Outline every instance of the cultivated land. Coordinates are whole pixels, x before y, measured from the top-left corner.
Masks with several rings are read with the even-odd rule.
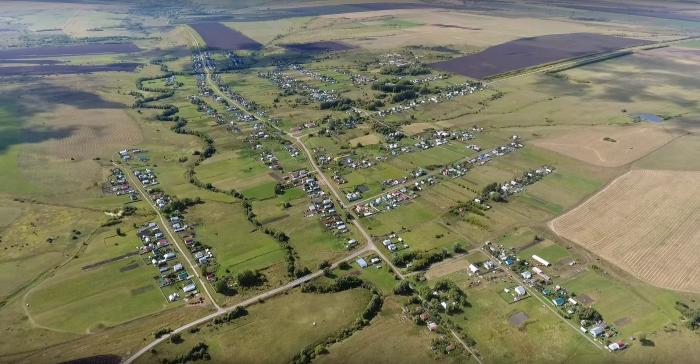
[[[652,363],[697,361],[698,288],[696,252],[699,157],[698,48],[697,6],[689,2],[654,4],[639,1],[533,2],[324,1],[320,2],[235,1],[141,2],[126,0],[106,3],[0,2],[0,257],[0,362],[24,363],[89,362],[285,362]],[[609,326],[599,338],[589,334],[601,320]],[[626,349],[610,353],[606,345],[624,342]],[[436,69],[432,65],[457,63],[457,69]]]
[[[684,291],[699,292],[700,284],[696,278],[698,273],[698,258],[695,253],[700,235],[698,210],[700,186],[697,181],[700,173],[693,172],[634,170],[617,179],[585,203],[550,223],[552,230],[566,238],[582,245],[642,279],[661,287]]]
[[[681,135],[682,131],[671,127],[646,123],[619,127],[607,126],[591,127],[584,130],[573,130],[533,141],[537,146],[551,150],[591,164],[607,167],[618,167],[632,162],[643,157]]]

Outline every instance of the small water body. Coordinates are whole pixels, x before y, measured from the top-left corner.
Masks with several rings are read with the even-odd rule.
[[[633,114],[631,117],[637,121],[641,121],[655,123],[659,123],[663,122],[663,118],[657,115],[648,113],[641,113],[637,114]]]

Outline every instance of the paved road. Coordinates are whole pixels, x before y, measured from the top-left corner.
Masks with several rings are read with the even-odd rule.
[[[213,306],[220,312],[221,308],[210,293],[207,287],[207,283],[200,275],[196,266],[192,262],[189,257],[189,251],[183,249],[177,236],[172,231],[168,221],[164,217],[152,201],[141,185],[142,184],[133,177],[133,172],[130,168],[113,163],[114,166],[126,169],[126,174],[130,182],[138,191],[144,200],[148,203],[159,218],[163,227],[173,243],[180,253],[182,257],[184,257],[192,272],[199,281],[202,288]]]

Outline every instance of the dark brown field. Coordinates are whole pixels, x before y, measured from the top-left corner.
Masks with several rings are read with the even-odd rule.
[[[202,23],[189,24],[204,40],[208,48],[213,49],[238,50],[257,50],[262,48],[262,44],[248,37],[237,31],[227,27],[221,23],[213,22],[206,22]]]
[[[356,46],[348,44],[343,42],[331,41],[317,41],[319,42],[302,43],[286,44],[280,45],[288,50],[298,52],[323,52],[342,51],[357,48]]]
[[[31,76],[46,75],[69,74],[79,74],[99,72],[106,72],[110,71],[115,72],[132,72],[141,64],[137,63],[113,63],[115,64],[95,65],[63,65],[25,66],[16,66],[0,67],[0,77],[5,76]]]
[[[653,44],[651,41],[587,33],[573,33],[569,34],[558,34],[527,38],[523,38],[497,45],[478,53],[455,58],[450,60],[432,64],[431,67],[436,69],[455,73],[478,79],[483,79],[507,72],[562,60],[600,53],[608,52],[635,46]]]
[[[102,54],[127,53],[132,53],[142,50],[132,43],[114,43],[112,44],[86,44],[66,46],[46,47],[13,48],[0,50],[0,59],[14,59],[59,56],[74,56],[79,55]]]

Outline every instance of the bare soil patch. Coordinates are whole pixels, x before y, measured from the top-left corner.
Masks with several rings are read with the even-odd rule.
[[[243,50],[256,50],[262,48],[262,44],[237,31],[217,22],[206,22],[202,23],[189,24],[202,38],[208,47],[214,49]]]
[[[466,271],[469,262],[466,256],[456,258],[439,263],[434,265],[425,273],[425,277],[428,279],[436,278],[444,276],[448,274],[462,270]]]
[[[291,51],[300,52],[309,52],[314,53],[325,52],[342,51],[357,48],[356,46],[344,42],[332,41],[317,41],[319,42],[297,43],[286,44],[280,45],[284,48]]]
[[[525,312],[518,312],[508,317],[508,321],[511,326],[518,327],[522,327],[529,317],[528,316]]]
[[[654,43],[646,40],[619,37],[589,33],[573,33],[569,34],[557,34],[522,38],[494,46],[478,53],[456,58],[446,61],[434,63],[432,67],[442,71],[447,71],[479,79],[483,79],[507,72],[562,60],[600,53],[608,52],[624,48]]]
[[[593,303],[594,301],[591,297],[585,294],[580,295],[576,296],[576,300],[581,303],[585,305],[589,305]]]
[[[618,178],[600,192],[578,207],[550,222],[552,231],[586,248],[639,278],[659,287],[688,292],[700,292],[700,257],[697,253],[700,248],[700,171],[667,171],[633,170]]]
[[[534,145],[595,165],[606,167],[618,167],[632,162],[645,156],[680,135],[679,131],[662,126],[643,123],[622,127],[604,126],[588,127],[584,129],[578,129],[532,141]]]

